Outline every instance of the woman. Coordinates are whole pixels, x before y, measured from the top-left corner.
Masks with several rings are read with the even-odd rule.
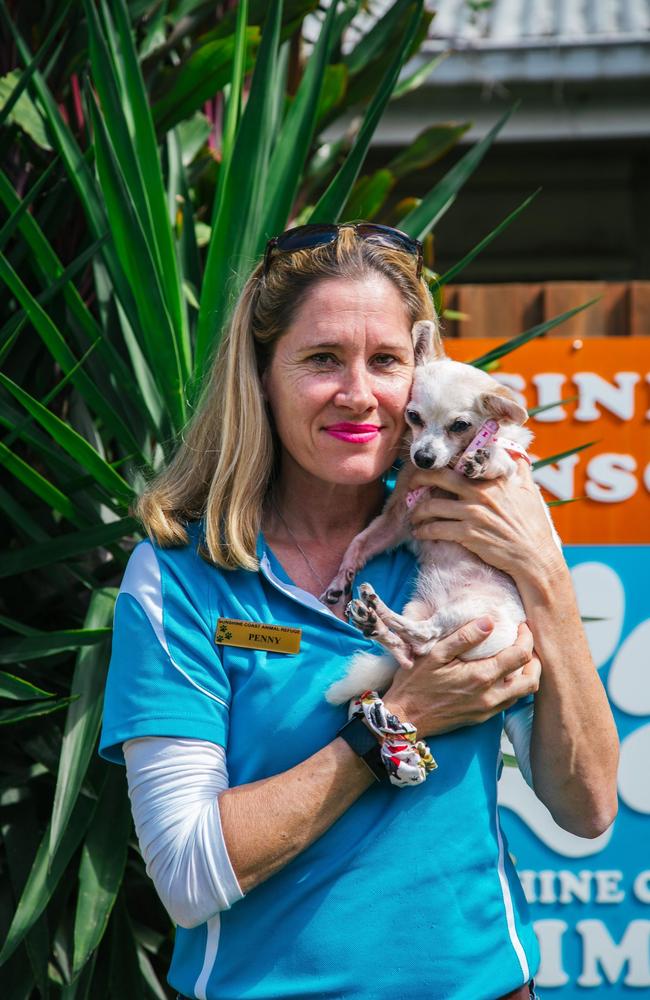
[[[412,324],[435,316],[416,242],[384,226],[302,227],[273,240],[241,294],[202,401],[173,463],[145,492],[138,511],[151,539],[135,548],[118,599],[101,753],[126,765],[136,827],[150,876],[178,927],[169,981],[181,996],[225,1000],[307,998],[382,1000],[404,993],[412,1000],[526,997],[539,958],[524,899],[497,822],[496,789],[503,710],[525,774],[559,823],[583,837],[599,835],[615,818],[616,737],[607,703],[587,648],[566,567],[553,542],[525,462],[511,482],[472,483],[449,471],[421,474],[420,483],[442,485],[458,496],[452,516],[433,499],[418,506],[416,535],[456,540],[515,577],[533,634],[523,625],[516,645],[490,660],[463,662],[456,658],[492,630],[490,620],[470,621],[407,672],[400,670],[382,700],[389,711],[427,740],[439,767],[415,788],[402,789],[380,779],[375,755],[345,732],[347,711],[327,704],[323,694],[354,652],[374,645],[318,601],[351,539],[382,508],[385,477],[398,453],[413,369]],[[401,548],[370,561],[363,574],[392,608],[404,606],[414,574],[414,556]]]

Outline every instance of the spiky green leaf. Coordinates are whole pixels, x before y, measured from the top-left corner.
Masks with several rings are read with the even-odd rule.
[[[0,698],[21,701],[27,701],[39,698],[46,698],[55,697],[55,693],[46,691],[26,680],[3,671],[0,674]]]
[[[322,92],[327,61],[336,38],[334,31],[336,24],[336,3],[329,7],[316,44],[309,58],[305,72],[276,140],[270,164],[266,199],[268,208],[262,235],[267,239],[284,229],[299,185],[307,156],[314,136],[319,99]]]
[[[344,63],[352,75],[360,74],[372,61],[384,58],[387,51],[391,49],[394,42],[395,32],[399,28],[400,22],[409,11],[411,0],[397,0],[378,18],[372,28],[362,35],[356,46],[344,56]]]
[[[154,105],[152,110],[155,123],[159,132],[166,132],[201,108],[205,101],[211,98],[228,84],[231,78],[231,69],[236,49],[235,37],[231,35],[205,42],[193,51],[179,67],[167,71],[164,78],[164,94]],[[255,50],[259,42],[259,28],[251,27],[246,30],[246,49],[245,72],[252,67]]]
[[[73,459],[89,472],[91,476],[111,494],[117,497],[126,504],[134,497],[129,485],[93,447],[67,423],[46,408],[37,400],[6,376],[0,373],[0,385],[10,392],[14,397]]]
[[[231,160],[223,163],[213,213],[212,232],[205,269],[196,336],[196,362],[199,369],[203,366],[228,315],[229,300],[243,284],[263,237],[262,229],[275,106],[281,86],[277,71],[279,42],[282,17],[282,0],[269,7],[246,107],[239,126]]]
[[[13,725],[22,721],[53,713],[67,707],[72,703],[73,699],[68,697],[52,700],[47,700],[31,702],[30,704],[14,708],[0,708],[0,726],[5,725]]]
[[[456,124],[438,124],[428,127],[415,138],[412,143],[398,154],[387,164],[387,168],[397,179],[401,179],[413,171],[423,169],[431,165],[440,159],[455,146],[470,127],[470,123]]]
[[[417,0],[407,5],[411,12],[405,32],[389,65],[375,96],[367,110],[355,142],[345,161],[309,216],[309,222],[337,222],[363,163],[371,140],[384,109],[397,82],[400,70],[418,29],[422,12],[422,0]]]
[[[0,955],[0,966],[6,963],[44,910],[64,873],[73,854],[83,837],[92,816],[95,803],[83,795],[78,800],[55,858],[48,869],[49,828],[45,833],[40,843],[31,871],[14,915]]]
[[[432,284],[432,291],[433,295],[441,287],[450,282],[467,266],[522,213],[540,192],[542,188],[539,188],[529,196],[512,212],[477,244],[459,261],[449,269]]]
[[[423,198],[419,205],[400,220],[399,227],[413,237],[421,240],[427,235],[452,204],[458,192],[476,169],[517,106],[517,104],[503,115],[483,139],[478,142],[449,170],[428,195]]]
[[[169,408],[177,428],[183,426],[186,419],[185,380],[183,363],[178,340],[161,286],[160,275],[126,183],[99,110],[91,95],[90,104],[98,169],[116,249],[125,273],[129,276],[135,299],[139,318],[138,329],[149,364]]]
[[[423,62],[411,73],[400,80],[393,93],[393,100],[396,100],[417,89],[429,78],[440,64],[450,54],[445,52],[435,56],[430,59]]]
[[[81,649],[78,655],[70,691],[76,699],[68,710],[63,737],[52,815],[49,852],[51,859],[55,856],[81,788],[96,742],[101,722],[104,688],[110,652],[109,636],[116,594],[114,589],[101,589],[93,592],[84,625],[85,629],[94,632],[100,630],[104,632],[103,642]]]
[[[125,0],[112,0],[111,8],[114,14],[119,44],[114,39],[115,59],[121,59],[124,81],[124,99],[128,106],[133,120],[132,131],[135,156],[140,169],[152,224],[152,233],[160,261],[162,290],[165,295],[177,338],[184,376],[188,376],[191,369],[191,352],[186,313],[181,288],[181,281],[166,202],[161,165],[151,111],[132,36]],[[109,38],[113,38],[109,11],[105,0],[103,0],[104,19],[109,32]]]
[[[63,651],[76,649],[85,646],[91,646],[104,641],[111,632],[110,628],[94,628],[92,629],[66,629],[39,633],[30,636],[17,638],[7,638],[0,640],[0,663],[7,664],[53,655]]]
[[[79,518],[77,510],[66,495],[27,462],[0,441],[0,464],[49,507],[58,512],[72,522],[78,523]]]
[[[533,470],[537,470],[546,466],[560,461],[565,458],[578,453],[598,443],[597,441],[592,441],[576,446],[560,453],[541,459],[535,461],[532,465]]]
[[[109,773],[83,846],[79,874],[79,888],[74,925],[74,951],[73,974],[78,974],[102,939],[122,881],[126,861],[128,836],[131,828],[131,814],[124,772],[114,767],[109,769]]]
[[[349,220],[371,220],[379,213],[392,189],[396,179],[388,169],[380,169],[370,176],[359,178],[355,184],[341,216]]]
[[[46,128],[43,118],[38,108],[27,93],[23,92],[7,116],[7,124],[15,124],[21,129],[39,146],[45,150],[51,150],[51,146],[48,140]],[[20,81],[20,71],[14,70],[0,78],[0,107],[5,107]]]

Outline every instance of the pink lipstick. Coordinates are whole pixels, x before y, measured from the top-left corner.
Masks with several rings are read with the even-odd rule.
[[[380,433],[381,427],[376,425],[342,422],[325,427],[324,430],[329,434],[337,439],[353,443],[365,443],[371,441]]]

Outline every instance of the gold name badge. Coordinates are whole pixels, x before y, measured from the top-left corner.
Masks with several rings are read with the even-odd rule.
[[[256,649],[264,649],[287,654],[296,654],[300,651],[301,629],[293,627],[224,618],[219,618],[215,635],[215,643],[232,646]]]

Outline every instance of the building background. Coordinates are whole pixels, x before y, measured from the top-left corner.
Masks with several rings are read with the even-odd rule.
[[[376,134],[373,149],[373,167],[410,140],[431,120],[432,107],[440,108],[440,120],[473,123],[457,151],[430,171],[409,180],[409,194],[424,193],[473,142],[485,135],[504,111],[521,102],[460,197],[436,228],[438,270],[443,272],[537,187],[544,189],[525,214],[463,272],[462,282],[532,282],[565,280],[628,281],[650,279],[650,71],[650,4],[645,0],[499,0],[486,5],[458,0],[438,0],[430,38],[418,59],[422,62],[433,53],[449,53],[422,88],[389,105]]]

